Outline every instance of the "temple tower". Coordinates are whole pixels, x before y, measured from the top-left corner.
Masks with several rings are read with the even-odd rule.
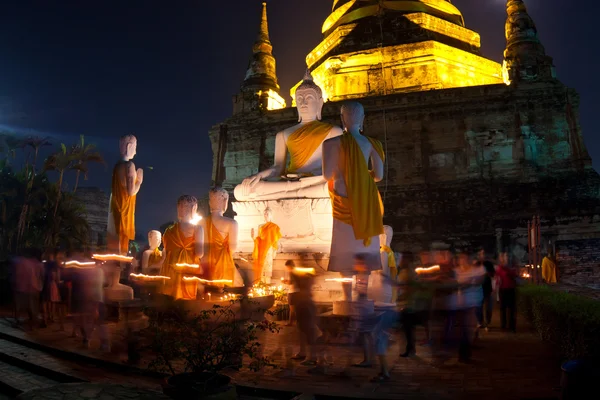
[[[266,3],[262,2],[263,6],[259,32],[256,40],[253,46],[252,53],[246,75],[242,84],[240,93],[234,97],[234,114],[241,112],[260,109],[261,110],[271,110],[285,108],[286,104],[279,94],[280,87],[278,83],[276,72],[276,61],[272,51],[273,47],[270,41],[268,27]]]
[[[525,5],[522,0],[507,0],[507,18],[505,28],[505,32],[507,44],[504,54],[503,72],[503,76],[505,83],[510,84],[517,83],[521,81],[529,81],[550,80],[555,78],[555,71],[552,58],[546,55],[545,50],[538,37],[536,27],[534,22],[528,13]]]
[[[501,65],[480,55],[480,35],[466,28],[461,12],[447,0],[409,0],[401,1],[379,0],[334,0],[331,14],[327,17],[321,29],[325,39],[305,58],[315,80],[324,90],[327,99],[334,101],[398,93],[502,83]],[[292,99],[296,87],[291,90]]]

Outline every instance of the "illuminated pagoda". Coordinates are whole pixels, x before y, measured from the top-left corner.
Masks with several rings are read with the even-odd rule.
[[[385,206],[384,222],[394,228],[393,248],[398,251],[427,249],[432,242],[442,242],[457,249],[484,246],[492,252],[508,248],[522,261],[527,262],[527,223],[535,215],[541,215],[543,247],[555,246],[560,253],[559,262],[563,281],[583,284],[600,279],[600,250],[583,259],[576,257],[581,248],[600,249],[600,177],[593,167],[583,139],[579,122],[579,94],[557,79],[551,57],[546,54],[533,20],[522,0],[506,0],[506,47],[503,66],[480,55],[480,35],[468,29],[460,11],[448,0],[333,0],[331,14],[323,16],[323,40],[305,57],[315,81],[323,88],[328,99],[322,111],[323,120],[338,125],[340,106],[345,99],[356,99],[362,103],[366,111],[365,133],[382,141],[386,150],[385,178],[379,185]],[[275,134],[299,121],[295,108],[243,107],[235,103],[233,116],[213,127],[209,133],[213,150],[213,181],[230,191],[245,178],[272,165]],[[252,93],[277,90],[274,63],[263,86],[252,86]],[[263,52],[270,54],[270,44]]]

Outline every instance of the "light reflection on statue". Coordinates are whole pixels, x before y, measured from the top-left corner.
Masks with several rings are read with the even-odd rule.
[[[341,129],[320,121],[323,102],[322,89],[315,84],[308,70],[303,81],[296,90],[295,96],[299,118],[299,123],[278,133],[275,140],[274,162],[273,166],[246,179],[234,189],[235,200],[242,201],[263,200],[293,198],[328,198],[328,193],[325,180],[322,176],[322,144],[327,139],[341,135]],[[288,152],[290,156],[290,165],[286,165]]]
[[[381,268],[379,235],[383,233],[383,204],[375,183],[383,180],[384,164],[383,147],[379,141],[363,135],[364,110],[362,104],[350,101],[342,106],[341,117],[344,128],[344,135],[326,141],[323,146],[323,175],[328,181],[333,211],[333,228],[329,267],[329,271],[340,272],[343,278],[354,275],[352,268],[355,256],[361,253],[368,270],[373,271]],[[342,283],[344,294],[346,301],[352,300],[352,283]],[[373,170],[367,169],[370,161]]]

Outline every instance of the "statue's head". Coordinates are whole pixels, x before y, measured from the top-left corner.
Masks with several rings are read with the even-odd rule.
[[[160,246],[162,237],[161,232],[157,230],[152,230],[148,232],[148,239],[149,245],[151,249],[154,249]]]
[[[321,120],[321,111],[324,103],[323,98],[322,89],[313,81],[313,77],[308,69],[302,82],[296,89],[295,96],[296,104],[299,116],[299,121],[311,121],[316,119]]]
[[[365,114],[364,109],[361,103],[353,101],[351,101],[342,105],[340,112],[343,129],[347,131],[357,127],[362,134]]]
[[[272,210],[268,207],[267,207],[264,212],[264,217],[266,222],[271,222],[272,220],[273,214]]]
[[[220,212],[224,213],[228,207],[229,194],[226,190],[220,187],[215,187],[210,189],[209,194],[209,204],[210,212]]]
[[[178,198],[177,203],[177,210],[178,220],[188,222],[196,215],[198,206],[198,201],[196,197],[189,195],[183,195]]]
[[[393,236],[393,230],[392,226],[384,225],[384,231],[385,232],[380,235],[380,244],[383,245],[390,246]]]
[[[120,154],[122,158],[126,160],[130,160],[136,155],[137,145],[137,138],[133,135],[129,134],[127,135],[123,135],[120,139],[119,145],[120,147]]]

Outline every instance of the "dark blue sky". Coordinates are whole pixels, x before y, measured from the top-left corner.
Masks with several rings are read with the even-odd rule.
[[[86,185],[100,186],[108,190],[112,165],[118,159],[118,137],[126,133],[135,132],[139,141],[136,163],[140,166],[154,166],[154,171],[147,171],[138,202],[137,225],[140,234],[175,217],[175,198],[184,193],[203,196],[210,184],[212,154],[207,134],[208,128],[231,115],[231,96],[237,92],[244,75],[259,22],[261,0],[210,1],[206,0],[69,0],[53,1],[1,0],[0,5],[0,126],[53,134],[59,141],[74,142],[81,133],[100,147],[109,165],[108,169],[94,168]],[[554,58],[559,79],[578,90],[582,97],[581,120],[585,140],[596,167],[600,166],[600,141],[596,133],[600,124],[592,115],[599,105],[597,23],[591,0],[527,0],[527,4],[548,54]],[[322,38],[319,28],[331,9],[331,0],[268,0],[270,30],[282,93],[289,104],[289,88],[303,76],[306,55]],[[454,0],[454,4],[464,13],[467,27],[481,33],[484,56],[501,62],[504,45],[505,0]]]

